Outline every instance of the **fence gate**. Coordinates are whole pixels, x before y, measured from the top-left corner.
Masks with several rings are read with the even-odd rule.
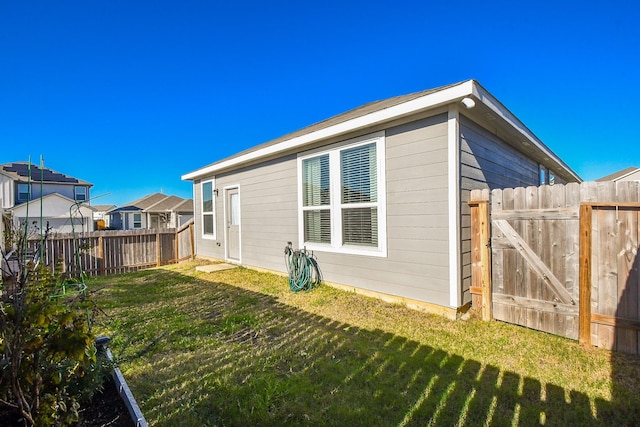
[[[493,318],[574,339],[578,339],[579,312],[579,193],[570,186],[559,185],[498,190],[492,191],[491,227]]]
[[[640,354],[640,182],[587,182],[562,185],[493,190],[490,198],[488,190],[474,190],[471,194],[471,237],[472,279],[471,292],[474,306],[481,308],[482,318],[486,320],[495,319],[579,340],[583,343],[627,353]]]

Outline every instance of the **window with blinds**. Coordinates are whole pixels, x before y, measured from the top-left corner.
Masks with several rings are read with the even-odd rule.
[[[331,224],[330,199],[331,195],[330,184],[329,155],[323,155],[306,159],[302,163],[302,193],[304,212],[304,240],[307,242],[324,243],[331,243]]]
[[[386,225],[384,214],[384,197],[380,197],[384,192],[384,162],[380,157],[384,152],[384,133],[380,133],[360,138],[351,144],[346,143],[342,147],[309,156],[299,158],[300,196],[300,234],[301,244],[308,247],[344,253],[371,254],[378,256],[386,256],[385,235]]]
[[[377,168],[376,145],[373,143],[341,151],[340,156],[341,180],[342,240],[344,245],[359,245],[378,246],[377,201]]]
[[[203,237],[208,238],[215,238],[215,222],[214,199],[214,181],[206,181],[201,183],[202,212],[202,222],[203,226],[202,231]]]

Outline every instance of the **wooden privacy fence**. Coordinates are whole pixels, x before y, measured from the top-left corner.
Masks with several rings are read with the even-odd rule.
[[[583,343],[634,354],[640,354],[640,257],[638,253],[640,238],[640,182],[588,182],[586,183],[496,190],[474,190],[471,195],[472,257],[472,304],[481,310],[483,319],[496,319],[578,340]]]
[[[47,265],[53,266],[59,262],[64,273],[74,276],[80,273],[80,269],[90,276],[121,273],[178,262],[194,257],[193,220],[177,229],[106,230],[93,232],[54,234],[49,236],[44,244],[43,258]],[[35,238],[29,241],[31,246],[34,251],[40,240]]]

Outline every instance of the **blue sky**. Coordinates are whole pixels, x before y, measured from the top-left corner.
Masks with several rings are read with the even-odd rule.
[[[410,1],[238,2],[190,1],[24,1],[3,1],[0,8],[0,163],[44,159],[45,166],[93,183],[93,204],[121,204],[157,191],[189,198],[192,194],[190,183],[181,181],[181,175],[228,156],[368,102],[470,79],[479,81],[585,180],[592,180],[629,166],[640,166],[640,139],[635,133],[640,115],[640,59],[640,7],[636,1],[625,1],[448,2]]]

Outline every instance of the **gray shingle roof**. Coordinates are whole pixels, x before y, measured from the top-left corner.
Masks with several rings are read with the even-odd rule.
[[[162,212],[172,211],[189,212],[193,212],[193,203],[191,199],[186,200],[177,196],[167,195],[160,193],[155,193],[122,205],[110,212],[127,211]],[[190,202],[185,206],[189,209],[183,209],[185,202]],[[181,209],[177,209],[177,207],[181,207]]]

